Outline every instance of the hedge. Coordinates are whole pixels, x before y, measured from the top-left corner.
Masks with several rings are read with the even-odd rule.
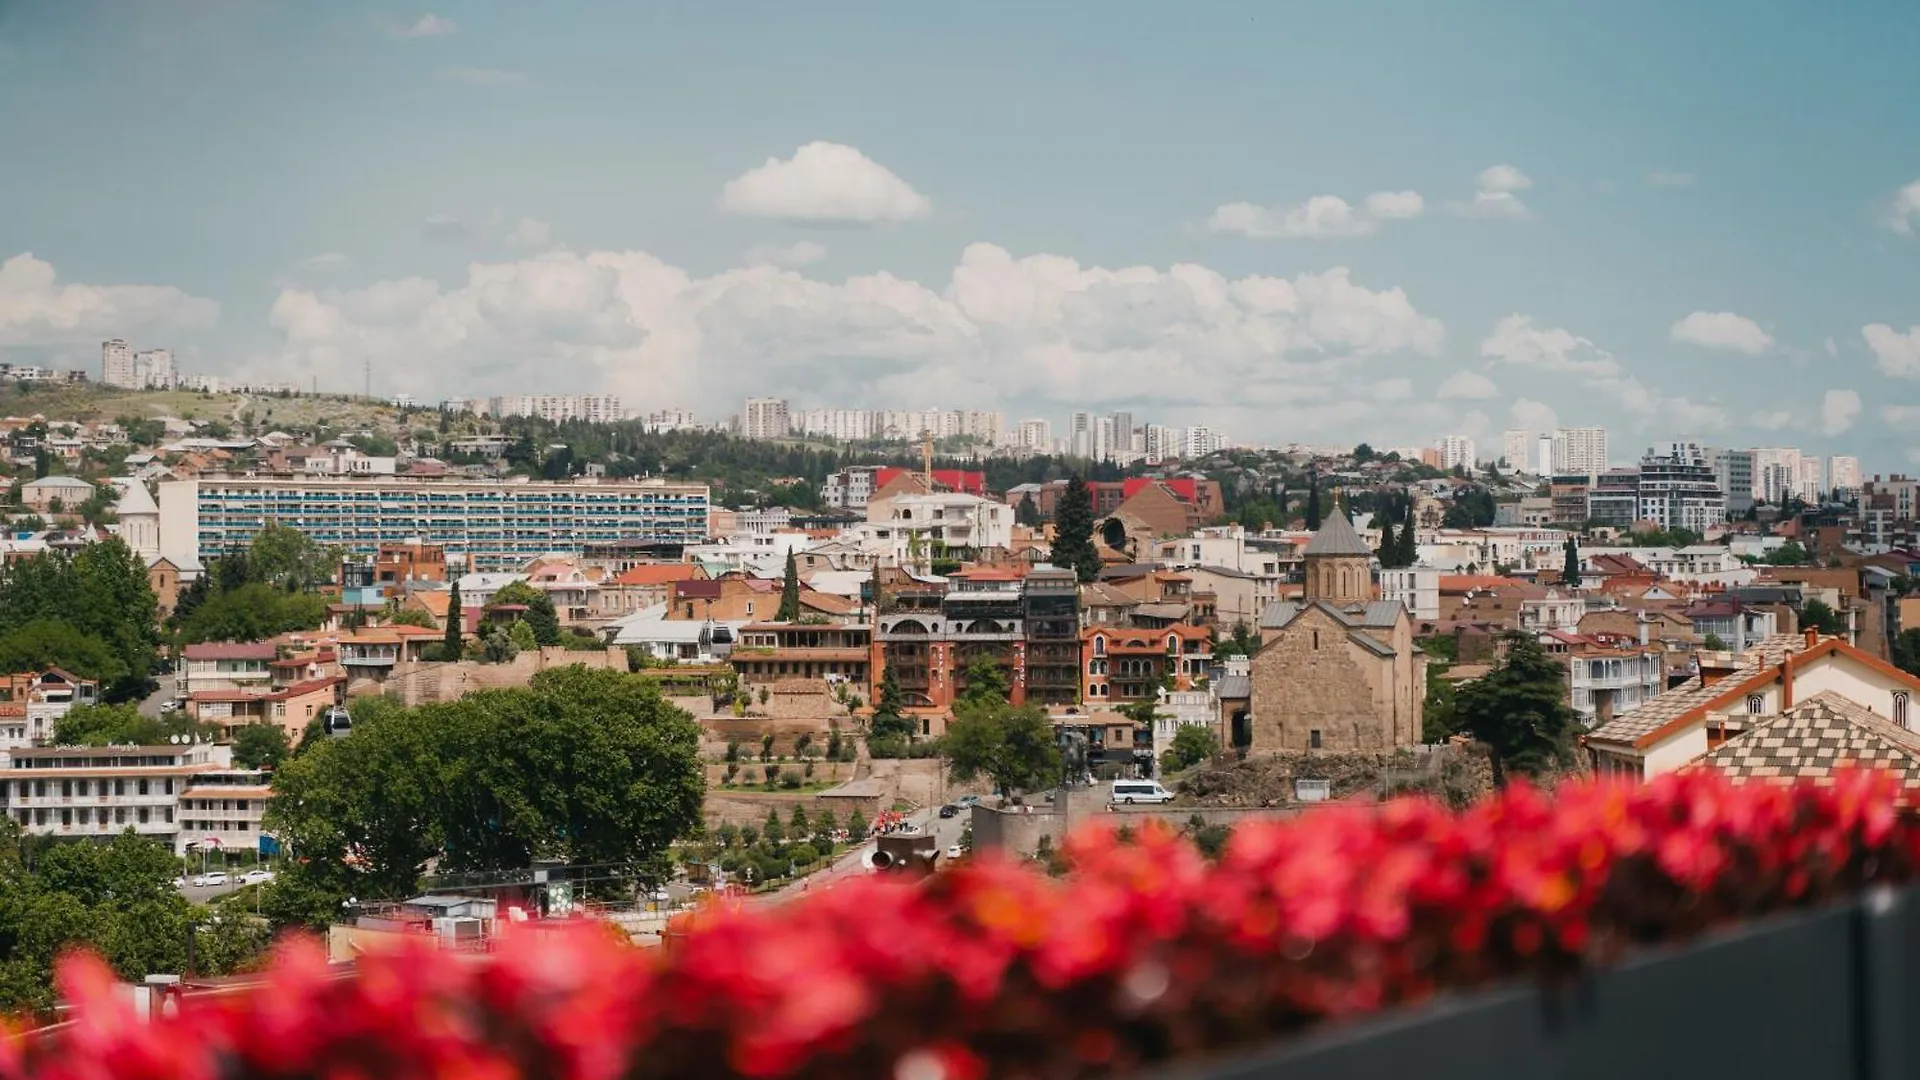
[[[1712,774],[1673,775],[1639,788],[1595,782],[1565,786],[1553,797],[1519,787],[1456,814],[1414,798],[1366,808],[1325,807],[1293,820],[1242,825],[1215,862],[1168,828],[1079,830],[1063,847],[1073,871],[1059,880],[1007,859],[981,856],[919,883],[865,876],[784,904],[702,911],[665,950],[610,947],[607,929],[509,933],[483,962],[421,947],[363,958],[353,978],[331,978],[314,942],[284,943],[264,988],[188,1005],[185,1016],[138,1026],[98,961],[71,957],[60,969],[61,988],[81,1019],[48,1039],[8,1042],[0,1076],[114,1080],[240,1080],[244,1078],[787,1078],[925,1080],[1108,1075],[1266,1041],[1315,1025],[1498,980],[1562,976],[1641,944],[1680,939],[1733,920],[1819,904],[1872,883],[1910,881],[1920,849],[1920,827],[1899,813],[1893,781],[1856,772],[1827,787],[1734,786]]]

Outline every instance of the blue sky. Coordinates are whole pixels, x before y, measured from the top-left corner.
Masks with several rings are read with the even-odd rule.
[[[174,347],[188,368],[353,388],[370,360],[377,390],[433,397],[480,393],[616,391],[640,409],[686,406],[718,418],[749,393],[784,394],[800,405],[989,407],[1062,420],[1068,410],[1120,408],[1167,423],[1209,423],[1240,440],[1413,443],[1464,430],[1494,450],[1505,427],[1605,423],[1619,459],[1664,438],[1860,453],[1870,471],[1907,468],[1920,443],[1920,90],[1920,11],[1903,4],[1646,3],[752,4],[310,4],[0,0],[0,306],[0,354],[91,366],[103,335]]]

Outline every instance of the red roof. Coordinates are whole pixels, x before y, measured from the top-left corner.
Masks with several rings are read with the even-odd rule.
[[[1025,574],[1018,568],[991,566],[976,566],[959,570],[948,576],[974,581],[1014,581],[1023,580]]]
[[[986,483],[984,471],[950,470],[935,469],[931,472],[935,483],[958,493],[984,495]],[[900,467],[883,467],[876,471],[872,488],[877,491],[908,470]]]
[[[696,579],[701,569],[694,563],[671,563],[639,564],[618,575],[614,580],[614,584],[634,586],[657,585]]]
[[[1191,478],[1156,479],[1143,477],[1127,478],[1122,483],[1122,491],[1123,499],[1129,499],[1150,484],[1159,484],[1181,500],[1191,503],[1198,500],[1197,482]]]
[[[276,656],[276,646],[270,642],[235,643],[231,642],[211,642],[185,646],[183,653],[184,659],[191,660],[273,660]]]

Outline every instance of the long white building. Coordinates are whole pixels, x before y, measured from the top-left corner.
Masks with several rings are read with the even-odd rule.
[[[374,554],[380,542],[412,537],[466,557],[472,570],[511,569],[547,552],[579,552],[587,545],[633,540],[686,544],[703,542],[708,532],[709,488],[705,485],[642,481],[499,482],[386,477],[360,479],[230,477],[176,481],[160,485],[160,551],[178,565],[200,563],[246,544],[271,520],[298,528],[321,544],[338,545],[351,554]]]

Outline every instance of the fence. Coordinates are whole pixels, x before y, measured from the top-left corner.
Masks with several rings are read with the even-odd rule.
[[[1678,949],[1651,952],[1561,986],[1508,988],[1447,999],[1419,1008],[1310,1035],[1264,1053],[1161,1073],[1162,1080],[1353,1080],[1418,1076],[1425,1080],[1598,1080],[1729,1077],[1745,1080],[1920,1080],[1920,889],[1877,891],[1835,907],[1754,922]]]

